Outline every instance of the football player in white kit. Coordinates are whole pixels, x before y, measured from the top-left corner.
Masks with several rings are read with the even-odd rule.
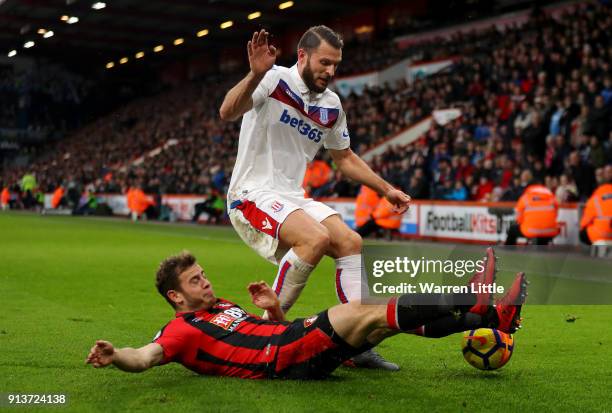
[[[247,45],[250,72],[227,93],[220,109],[221,119],[232,121],[242,118],[237,157],[228,192],[229,218],[240,237],[259,254],[279,267],[273,288],[279,297],[283,311],[287,312],[297,299],[313,269],[324,255],[334,258],[336,264],[335,283],[340,302],[359,300],[361,293],[361,237],[347,226],[336,211],[324,204],[305,197],[301,186],[307,165],[322,146],[328,150],[335,164],[344,176],[368,186],[389,200],[400,213],[408,208],[410,197],[381,178],[351,150],[347,120],[338,95],[327,88],[341,60],[343,43],[338,34],[325,26],[315,26],[305,31],[298,44],[298,63],[290,68],[275,66],[276,48],[268,43],[268,31],[255,32]],[[395,370],[399,367],[382,359],[377,353],[371,352],[354,359],[357,365]]]

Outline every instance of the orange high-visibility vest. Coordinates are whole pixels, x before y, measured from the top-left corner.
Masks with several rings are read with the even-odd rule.
[[[372,215],[377,225],[383,228],[396,230],[400,228],[401,224],[402,216],[393,211],[393,206],[386,198],[382,197],[378,203],[378,204]]]
[[[355,217],[355,221],[356,227],[360,227],[370,220],[372,214],[376,208],[380,199],[377,193],[369,187],[362,185],[359,193],[356,200]]]
[[[586,228],[588,236],[592,243],[604,240],[612,240],[612,184],[601,184],[595,191],[589,199],[586,204],[580,224],[580,230]]]
[[[327,163],[321,160],[315,160],[308,165],[305,175],[303,183],[303,187],[319,188],[328,182],[331,176],[331,169]]]
[[[62,186],[59,186],[54,192],[51,201],[51,207],[55,209],[58,207],[64,194],[64,190]]]
[[[127,208],[131,211],[135,211],[134,198],[134,188],[129,187],[126,193],[126,202]]]
[[[133,210],[140,214],[144,213],[150,205],[155,205],[155,203],[145,194],[143,190],[139,188],[132,189],[133,205]]]
[[[302,185],[302,187],[304,190],[304,197],[309,199],[310,195],[309,188],[310,190],[309,184],[311,177],[312,173],[308,167],[307,168],[304,177]]]
[[[0,204],[3,205],[8,205],[10,200],[10,193],[7,187],[4,187],[0,194]]]
[[[517,221],[520,226],[521,231],[527,238],[546,237],[553,237],[559,234],[559,228],[557,224],[557,220],[558,204],[555,196],[549,189],[542,185],[530,185],[525,190],[523,194],[520,198],[516,207]]]

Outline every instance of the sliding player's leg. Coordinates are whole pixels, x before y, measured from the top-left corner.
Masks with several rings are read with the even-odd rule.
[[[502,332],[502,319],[505,313],[512,314],[512,320],[520,311],[520,307],[513,304],[514,297],[509,293],[502,305],[506,310],[498,314],[493,307],[484,316],[464,310],[466,306],[454,304],[458,297],[451,295],[432,295],[426,298],[428,303],[438,300],[436,305],[423,305],[423,300],[415,299],[415,295],[406,295],[391,299],[387,305],[364,305],[355,301],[339,305],[310,318],[295,320],[280,338],[277,360],[274,366],[274,377],[291,378],[319,378],[327,376],[343,362],[370,349],[385,338],[398,332],[408,332],[419,326],[453,317],[459,322],[460,331],[473,328],[477,325],[486,325],[499,328]]]
[[[399,314],[401,327],[413,328],[418,323],[422,322],[423,318],[414,313],[420,312],[418,308],[398,309],[394,300],[392,305],[363,305],[355,301],[338,305],[309,318],[295,320],[283,333],[278,342],[277,358],[274,366],[274,377],[284,378],[307,379],[326,377],[343,362],[370,349],[381,340],[393,333],[390,326],[399,322],[388,314]],[[414,321],[409,320],[412,316],[416,317]]]
[[[466,313],[465,306],[454,304],[460,300],[456,295],[415,295],[408,294],[398,297],[394,297],[385,305],[368,305],[353,301],[346,304],[335,306],[328,310],[330,322],[336,333],[345,341],[353,347],[361,347],[368,341],[369,344],[378,344],[367,340],[371,339],[376,340],[377,334],[379,339],[385,338],[386,334],[377,331],[383,329],[409,332],[420,326],[441,318]],[[475,315],[479,320],[483,316]],[[436,302],[435,306],[430,304]]]
[[[335,332],[347,343],[355,348],[359,348],[367,344],[374,345],[396,332],[408,332],[426,323],[448,316],[454,307],[445,303],[439,306],[429,305],[411,305],[414,297],[406,295],[391,299],[387,305],[364,305],[355,301],[333,307],[328,310],[329,320]]]
[[[527,284],[524,273],[518,273],[508,293],[497,302],[496,306],[489,306],[485,313],[479,314],[469,311],[474,308],[474,304],[464,304],[470,301],[469,295],[473,295],[471,299],[475,304],[477,300],[476,294],[424,294],[418,295],[408,294],[393,298],[385,305],[365,305],[354,301],[328,309],[330,322],[335,332],[351,346],[360,347],[367,343],[374,345],[378,343],[368,341],[378,334],[381,340],[389,334],[384,331],[375,333],[379,328],[405,332],[410,332],[421,326],[437,326],[439,334],[446,329],[446,335],[479,327],[491,327],[507,333],[513,333],[520,325],[520,310],[527,294]]]

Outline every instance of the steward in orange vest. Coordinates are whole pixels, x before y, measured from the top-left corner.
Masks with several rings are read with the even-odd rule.
[[[364,185],[362,185],[359,193],[356,200],[355,217],[355,225],[357,228],[361,227],[365,224],[372,219],[372,215],[378,204],[380,198],[376,192],[370,188]]]
[[[58,186],[55,190],[52,197],[51,202],[51,206],[53,209],[57,209],[61,204],[64,197],[64,189],[62,186]]]
[[[148,219],[157,218],[158,213],[155,207],[155,202],[151,198],[147,196],[141,188],[135,187],[130,187],[126,194],[127,205],[128,209],[132,212],[134,219],[134,214],[138,217],[145,214]]]
[[[587,202],[580,222],[580,240],[589,245],[599,241],[612,241],[612,183],[607,183],[599,186],[594,192]]]
[[[7,209],[9,205],[10,199],[10,193],[8,187],[4,187],[1,192],[0,195],[0,207],[3,209]]]
[[[384,197],[379,197],[377,193],[368,187],[363,185],[356,200],[355,220],[358,234],[365,237],[381,229],[398,230],[401,225],[401,214],[397,214],[393,209],[393,205]]]
[[[520,236],[531,239],[536,239],[537,245],[547,245],[553,238],[559,234],[559,228],[557,224],[558,203],[554,194],[546,187],[540,184],[532,184],[527,187],[520,198],[516,207],[516,224],[511,225],[507,234],[506,245],[516,245],[516,239]]]
[[[396,213],[393,206],[387,199],[383,197],[380,200],[377,206],[372,215],[375,221],[378,226],[387,229],[396,230],[400,229],[402,216]]]
[[[303,183],[303,187],[309,195],[307,196],[319,196],[317,190],[321,189],[326,184],[329,182],[332,175],[332,170],[326,162],[322,160],[315,160],[308,164],[305,174]]]

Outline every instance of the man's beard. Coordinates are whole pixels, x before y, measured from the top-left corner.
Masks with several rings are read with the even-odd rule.
[[[323,93],[327,87],[327,85],[322,87],[317,86],[315,81],[314,74],[311,68],[310,63],[310,57],[309,57],[305,66],[302,73],[302,77],[304,82],[308,88],[308,89],[317,93]]]

